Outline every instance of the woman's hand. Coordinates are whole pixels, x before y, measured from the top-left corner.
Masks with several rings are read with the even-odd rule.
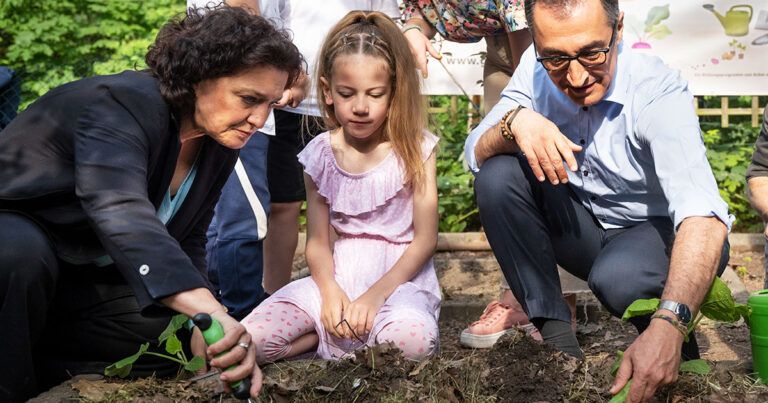
[[[321,320],[327,332],[336,337],[347,337],[348,329],[341,323],[343,315],[350,303],[349,297],[347,295],[337,282],[333,281],[321,289],[321,297],[322,301],[321,312]]]
[[[244,379],[250,375],[252,384],[251,389],[251,396],[255,398],[260,392],[263,378],[261,371],[256,362],[256,352],[255,347],[252,343],[251,336],[242,324],[223,311],[223,310],[212,312],[210,316],[220,322],[224,331],[224,337],[208,347],[206,352],[212,366],[222,369],[221,379],[229,390],[229,383]],[[217,355],[223,352],[221,356]]]
[[[193,327],[192,334],[190,342],[190,347],[191,351],[194,356],[200,357],[205,360],[205,365],[199,369],[196,373],[196,375],[202,375],[208,372],[207,347],[206,343],[201,331],[197,327]]]
[[[433,47],[429,38],[420,29],[408,29],[409,25],[418,26],[422,25],[409,22],[404,28],[405,32],[403,34],[407,41],[413,57],[416,63],[417,67],[421,72],[423,79],[428,77],[427,61],[428,63],[427,54],[438,60],[442,58],[442,55]]]
[[[262,374],[256,362],[255,353],[255,347],[251,342],[251,336],[239,322],[227,314],[225,309],[214,297],[210,290],[203,288],[199,288],[179,292],[161,300],[165,305],[178,312],[191,317],[199,313],[207,313],[221,324],[224,331],[224,337],[220,340],[205,349],[193,335],[193,348],[202,351],[211,365],[224,371],[219,378],[225,382],[226,388],[229,388],[228,383],[251,376],[252,385],[250,390],[251,396],[255,398],[261,390],[262,382]],[[219,357],[215,356],[222,352],[226,352]],[[227,370],[230,366],[234,367]]]
[[[371,288],[350,304],[344,313],[344,318],[348,323],[350,328],[355,332],[358,337],[362,337],[364,334],[368,334],[372,329],[374,319],[383,305],[386,299],[384,295]]]
[[[308,75],[302,73],[295,81],[292,87],[284,90],[283,95],[279,101],[275,104],[275,108],[280,109],[289,106],[295,108],[304,100],[309,89],[310,80]]]

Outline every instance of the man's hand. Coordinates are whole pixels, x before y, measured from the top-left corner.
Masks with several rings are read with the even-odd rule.
[[[542,183],[546,178],[554,185],[568,182],[568,178],[563,160],[573,173],[579,168],[573,153],[581,151],[582,147],[570,141],[558,128],[555,124],[540,114],[530,109],[521,109],[513,120],[510,127],[518,147],[526,158],[537,179]]]
[[[433,47],[431,42],[423,32],[417,29],[410,29],[403,34],[408,42],[412,54],[416,63],[417,67],[421,72],[423,79],[428,77],[427,61],[428,63],[427,53],[437,60],[441,59],[442,55]]]
[[[658,388],[677,381],[682,349],[683,335],[669,323],[660,319],[653,319],[647,329],[642,333],[638,337],[625,352],[613,384],[609,391],[613,395],[617,394],[631,378],[632,380],[627,402],[642,402],[650,400]],[[671,313],[669,317],[674,317]]]
[[[344,314],[344,318],[349,323],[349,327],[359,336],[369,333],[372,330],[374,319],[381,307],[385,301],[385,297],[379,293],[375,292],[372,288],[367,291],[348,306]]]
[[[344,314],[349,306],[350,302],[349,298],[343,289],[334,281],[321,289],[321,297],[322,301],[321,308],[321,321],[327,332],[336,337],[346,337],[346,326],[340,325]]]

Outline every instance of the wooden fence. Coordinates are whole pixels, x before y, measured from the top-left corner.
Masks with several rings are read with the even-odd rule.
[[[721,127],[728,127],[730,124],[730,116],[751,116],[751,127],[759,127],[762,122],[762,117],[764,108],[760,105],[765,105],[768,101],[768,97],[752,96],[751,98],[750,107],[730,107],[730,98],[734,97],[724,96],[720,98],[721,107],[717,108],[701,108],[700,105],[703,101],[700,97],[694,97],[694,107],[698,116],[720,116]],[[466,111],[459,111],[458,102],[458,96],[451,96],[449,105],[445,107],[429,107],[429,114],[449,113],[453,121],[457,122],[460,113],[466,113],[468,117],[468,125],[471,127],[481,119],[481,116],[476,109],[471,105],[482,105],[482,97],[477,95],[470,97],[472,101]]]

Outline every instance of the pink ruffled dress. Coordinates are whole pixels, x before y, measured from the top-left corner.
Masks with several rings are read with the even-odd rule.
[[[333,255],[336,281],[353,301],[365,292],[397,262],[413,239],[413,192],[403,184],[403,171],[393,150],[375,167],[366,172],[355,174],[344,171],[336,162],[330,143],[330,132],[325,132],[314,138],[297,157],[307,173],[314,180],[319,192],[327,201],[330,211],[330,222],[340,238],[334,244]],[[427,326],[424,334],[432,334],[434,344],[438,342],[437,331],[441,294],[432,259],[431,258],[414,278],[398,287],[386,301],[375,318],[372,331],[365,341],[368,346],[375,344],[376,335],[387,325],[417,318],[421,327]],[[317,354],[324,359],[339,358],[363,346],[359,341],[335,338],[326,332],[320,319],[321,301],[319,290],[312,278],[308,277],[293,282],[278,291],[263,303],[288,302],[305,311],[314,321],[314,327],[320,338]],[[435,148],[439,138],[425,131],[422,146],[423,160],[427,159]]]

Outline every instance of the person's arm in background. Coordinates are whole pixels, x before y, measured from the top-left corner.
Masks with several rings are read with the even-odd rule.
[[[281,109],[288,106],[295,108],[305,99],[308,90],[310,82],[308,74],[304,71],[289,88],[283,91],[283,95],[279,101],[275,104],[274,108]],[[260,1],[258,0],[226,0],[226,4],[232,7],[239,7],[247,9],[258,15],[262,15]],[[264,15],[264,17],[270,20],[277,17]]]
[[[256,15],[261,15],[259,0],[226,0],[225,3],[232,7],[240,7],[248,9],[252,11]]]
[[[428,74],[427,63],[428,62],[427,53],[436,59],[441,59],[442,55],[432,46],[431,39],[435,36],[437,32],[431,24],[424,18],[416,0],[405,0],[402,14],[402,18],[405,22],[402,29],[418,68],[421,72],[423,77],[427,78]]]
[[[747,171],[748,194],[751,205],[756,210],[763,220],[766,225],[764,233],[768,240],[768,107],[766,107],[764,113],[764,117],[761,131],[756,141],[751,163]]]

